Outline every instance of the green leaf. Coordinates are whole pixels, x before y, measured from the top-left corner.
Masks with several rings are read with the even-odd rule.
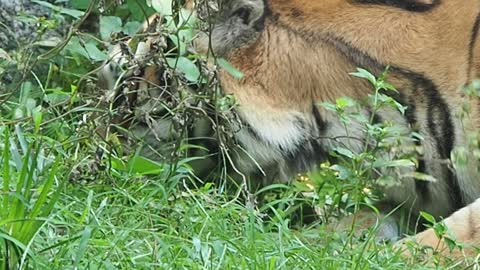
[[[82,46],[78,37],[72,37],[69,42],[66,46],[65,49],[69,51],[73,54],[78,54],[88,59],[89,59],[89,56],[87,52],[83,46]]]
[[[40,5],[51,9],[61,14],[68,15],[77,19],[78,19],[85,14],[83,11],[78,11],[80,10],[66,8],[58,6],[56,6],[48,2],[39,0],[33,0],[31,1]]]
[[[89,43],[85,44],[85,49],[90,59],[96,61],[104,61],[108,59],[108,55],[103,52],[97,48],[96,44],[92,43]]]
[[[10,131],[8,127],[6,127],[4,133],[4,146],[2,158],[2,167],[3,165],[2,172],[2,191],[3,195],[2,206],[3,211],[1,211],[0,215],[2,219],[6,219],[7,212],[9,214],[8,208],[10,199],[8,195],[10,192],[10,184],[11,180],[10,167],[9,160],[10,162]]]
[[[138,155],[134,155],[128,162],[125,162],[120,159],[113,157],[112,160],[112,167],[117,170],[133,174],[142,175],[151,175],[158,174],[164,171],[165,166],[162,164],[144,157]]]
[[[231,75],[235,78],[238,79],[242,79],[244,76],[244,74],[240,71],[231,65],[229,62],[222,58],[218,58],[217,61],[218,65],[224,69]]]
[[[378,83],[378,86],[383,89],[389,91],[398,92],[395,87],[391,84],[384,81],[382,81]]]
[[[141,22],[133,21],[131,22],[127,22],[124,26],[122,31],[126,34],[130,36],[134,36],[140,29],[142,26]]]
[[[449,251],[453,251],[457,247],[461,249],[462,247],[458,242],[457,244],[456,240],[449,237],[444,237],[443,239],[445,243],[449,249]]]
[[[12,243],[23,251],[27,251],[30,256],[34,256],[31,254],[31,250],[26,247],[24,243],[13,237],[12,236],[5,233],[1,230],[0,231],[0,239],[5,240],[7,240]],[[8,269],[10,268],[5,268]],[[0,261],[1,263],[1,259]]]
[[[180,8],[178,27],[181,29],[188,29],[193,30],[197,21],[197,19],[194,12],[193,11],[182,8],[181,10]],[[193,31],[191,31],[190,34],[191,34],[190,38],[193,38]]]
[[[52,105],[67,101],[70,98],[71,94],[72,93],[64,92],[62,88],[54,88],[52,89],[46,89],[47,94],[44,97],[44,101]]]
[[[349,179],[352,174],[351,170],[342,166],[338,165],[335,165],[331,166],[331,169],[337,172],[338,172],[338,174],[337,178],[340,180],[345,180]]]
[[[187,43],[182,40],[180,36],[181,35],[169,35],[169,38],[178,50],[179,51],[178,54],[181,55],[186,55]]]
[[[63,14],[68,15],[77,19],[78,19],[84,15],[85,13],[83,11],[75,10],[76,9],[61,8],[60,13]]]
[[[385,160],[376,160],[373,165],[376,168],[395,167],[414,167],[415,165],[416,164],[412,161],[407,159],[401,159],[399,160],[391,160],[393,161]]]
[[[166,58],[168,64],[171,68],[176,69],[177,69],[184,74],[187,79],[192,82],[198,82],[201,74],[197,66],[189,59],[185,57],[181,57],[177,58]]]
[[[56,37],[51,37],[49,38],[35,42],[34,45],[44,47],[52,48],[57,46],[64,41],[60,38]]]
[[[89,7],[91,0],[70,0],[69,5],[70,3],[71,7],[78,9],[85,10]]]
[[[76,270],[81,260],[85,253],[86,249],[88,245],[88,242],[90,238],[92,233],[92,229],[90,226],[86,226],[82,234],[82,235],[79,246],[75,254],[74,263],[74,267]]]
[[[352,75],[356,77],[367,79],[372,85],[376,86],[377,84],[377,80],[374,75],[370,73],[370,72],[366,70],[361,68],[357,68],[357,72],[350,73],[350,75]]]
[[[115,16],[102,16],[100,19],[100,35],[103,40],[108,40],[113,32],[114,33],[122,32],[123,28],[122,27],[122,22],[120,18]]]
[[[353,158],[355,157],[355,154],[351,151],[348,149],[341,147],[338,147],[334,148],[334,151],[343,156],[345,156],[352,159]]]
[[[430,175],[418,172],[413,172],[411,173],[405,174],[405,176],[414,178],[415,180],[431,182],[437,182],[437,179],[434,177]]]
[[[25,154],[22,161],[22,165],[20,169],[20,173],[17,179],[17,184],[15,190],[15,197],[12,202],[11,209],[9,219],[22,219],[24,216],[25,208],[28,208],[27,203],[24,196],[23,191],[26,185],[27,176],[29,171],[29,167],[30,155],[32,151],[31,149],[28,149]],[[13,225],[18,227],[21,225]]]
[[[437,237],[437,238],[441,239],[447,234],[448,230],[448,229],[444,223],[445,222],[441,221],[439,222],[434,224],[433,227],[432,227]]]
[[[50,170],[49,169],[50,172],[45,183],[43,185],[42,190],[31,211],[28,218],[33,219],[38,217],[38,216],[41,212],[41,208],[47,205],[47,198],[50,191],[51,193],[55,178],[55,174],[57,173],[59,164],[60,164],[60,160],[58,157],[57,159]]]
[[[336,100],[336,108],[342,110],[343,110],[346,108],[355,106],[357,104],[356,101],[351,98],[347,97],[341,97]]]
[[[436,222],[435,218],[430,214],[426,212],[420,211],[420,216],[425,219],[425,220],[431,224],[435,224]]]
[[[320,105],[327,110],[330,111],[336,112],[336,108],[335,104],[328,102],[322,102]]]
[[[162,164],[141,156],[136,155],[131,159],[129,160],[128,165],[128,169],[130,173],[133,173],[141,175],[149,175],[162,173],[164,169],[164,165]]]
[[[170,16],[173,14],[172,9],[172,0],[151,0],[152,6],[153,8],[163,16]]]
[[[155,12],[155,11],[151,6],[151,2],[149,6],[148,0],[146,1],[131,0],[127,0],[126,3],[132,17],[135,21],[143,21]]]
[[[34,122],[34,130],[37,135],[40,129],[40,126],[42,122],[43,116],[41,108],[41,106],[37,106],[38,109],[32,111],[32,115]]]
[[[231,95],[226,95],[222,97],[217,99],[216,106],[217,107],[219,111],[225,111],[229,110],[235,105],[236,101],[235,96]]]

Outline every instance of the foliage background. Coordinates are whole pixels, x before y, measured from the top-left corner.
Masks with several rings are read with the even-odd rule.
[[[376,158],[370,153],[352,153],[340,148],[337,154],[342,161],[338,164],[322,164],[321,170],[313,174],[301,176],[292,185],[276,184],[253,190],[229,186],[230,180],[224,170],[203,179],[196,178],[191,171],[192,157],[187,133],[183,133],[175,155],[166,160],[156,161],[139,156],[135,146],[131,152],[122,149],[122,136],[114,132],[104,137],[99,130],[113,124],[111,120],[119,111],[105,104],[105,90],[96,87],[98,70],[110,59],[108,51],[113,45],[132,37],[142,38],[138,31],[145,18],[157,11],[165,14],[165,6],[172,7],[172,17],[162,30],[167,44],[160,57],[150,59],[151,63],[161,64],[175,89],[196,89],[196,93],[179,90],[169,105],[177,124],[197,117],[184,104],[212,112],[227,111],[231,108],[232,98],[220,96],[214,70],[207,69],[203,56],[197,55],[190,44],[196,26],[179,24],[182,3],[156,0],[98,1],[83,0],[47,1],[0,0],[0,154],[0,264],[3,269],[329,269],[418,269],[439,268],[439,262],[448,258],[434,256],[424,260],[403,259],[388,243],[374,242],[375,226],[359,238],[353,234],[333,234],[324,227],[328,218],[341,215],[363,204],[369,205],[378,195],[371,191],[371,172],[360,175],[353,169]],[[305,223],[303,207],[320,209],[324,216]],[[345,107],[356,106],[354,101],[343,99],[332,105],[332,109],[341,112]],[[452,266],[478,268],[477,260],[471,258]],[[380,91],[381,82],[363,73]],[[226,62],[218,64],[228,69]]]

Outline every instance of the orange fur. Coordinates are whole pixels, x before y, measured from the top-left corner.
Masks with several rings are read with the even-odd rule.
[[[461,86],[467,82],[467,55],[470,38],[470,29],[480,9],[479,1],[472,0],[445,1],[427,15],[407,13],[401,10],[380,6],[362,8],[343,0],[329,0],[318,2],[307,0],[269,0],[269,5],[278,20],[269,20],[266,25],[265,34],[253,45],[242,48],[231,55],[230,59],[235,66],[245,73],[245,81],[232,83],[243,86],[241,91],[231,90],[243,95],[245,85],[256,85],[258,94],[258,81],[268,86],[272,82],[287,83],[282,87],[267,87],[275,91],[275,95],[268,98],[272,102],[277,99],[279,104],[286,106],[299,106],[302,98],[309,100],[312,96],[319,100],[330,99],[339,95],[347,95],[354,96],[366,93],[358,93],[358,81],[350,78],[346,73],[355,69],[335,52],[333,47],[317,37],[337,36],[385,64],[394,64],[400,67],[407,67],[417,72],[430,75],[438,85],[444,86],[444,95],[453,98]],[[310,74],[305,74],[305,85],[298,85],[298,78],[283,77],[288,70],[296,68],[308,70]],[[335,82],[339,88],[347,90],[337,94],[331,93],[332,89],[319,85],[321,79],[331,79],[322,85],[331,85]],[[292,101],[289,91],[293,83],[299,90]],[[291,32],[302,32],[312,36],[312,40],[307,40]],[[322,70],[321,62],[338,65],[331,67],[326,67]],[[281,65],[287,60],[291,60],[289,67]],[[268,47],[269,54],[260,54]],[[284,59],[288,51],[290,59]],[[368,87],[363,91],[371,91]],[[289,102],[285,103],[285,96]]]
[[[312,111],[312,104],[328,101],[344,96],[362,99],[373,90],[368,83],[348,75],[358,66],[369,69],[377,75],[387,66],[392,66],[388,79],[400,92],[406,104],[413,107],[420,131],[427,138],[423,144],[426,160],[430,160],[430,172],[441,181],[429,185],[430,198],[426,199],[419,194],[413,181],[406,181],[403,187],[385,191],[388,199],[397,203],[405,202],[416,212],[421,210],[430,212],[436,216],[447,216],[462,204],[447,199],[453,192],[466,203],[472,202],[480,196],[480,183],[477,170],[478,162],[472,156],[465,168],[457,167],[458,191],[453,190],[446,178],[449,169],[433,160],[449,160],[451,152],[440,154],[434,144],[446,144],[452,139],[455,148],[467,145],[467,133],[480,131],[480,114],[478,101],[471,101],[468,120],[459,117],[466,99],[459,91],[480,73],[480,38],[478,34],[473,41],[474,26],[480,15],[480,1],[474,0],[417,1],[424,4],[432,4],[432,8],[424,12],[413,12],[387,5],[377,5],[361,4],[356,1],[336,0],[313,1],[309,0],[266,0],[263,29],[249,34],[252,38],[239,45],[215,32],[220,31],[230,34],[228,27],[232,22],[214,28],[212,35],[213,50],[217,51],[246,75],[242,80],[235,79],[226,72],[221,72],[221,82],[225,92],[235,95],[240,106],[239,112],[250,117],[249,124],[255,128],[255,121],[260,118],[267,121],[280,123],[284,117],[275,117],[292,111],[307,115]],[[448,121],[452,122],[454,138],[442,137],[440,141],[434,129]],[[418,235],[418,239],[427,245],[432,238],[430,231]],[[447,224],[456,222],[466,209],[446,220]],[[243,0],[246,6],[253,8],[261,1]],[[248,24],[248,16],[239,17],[237,24]],[[463,233],[458,226],[451,228],[460,235],[459,239],[464,241]],[[417,83],[419,79],[429,82],[422,86]],[[326,111],[313,105],[323,115]],[[476,245],[480,236],[473,235]],[[225,12],[224,17],[232,16],[230,12]],[[240,6],[233,4],[234,10]],[[450,120],[441,120],[448,116]]]
[[[429,197],[419,192],[413,179],[406,180],[401,187],[385,190],[388,199],[397,204],[403,203],[414,212],[427,211],[438,217],[447,216],[459,208],[461,203],[471,203],[480,196],[480,182],[476,171],[478,164],[477,160],[469,161],[465,168],[456,168],[458,191],[453,190],[448,178],[449,167],[435,160],[449,160],[451,152],[439,153],[437,144],[453,144],[454,148],[467,145],[467,133],[480,131],[480,114],[478,100],[471,101],[468,120],[460,117],[465,100],[460,90],[480,74],[480,34],[473,40],[474,26],[480,15],[480,2],[476,0],[403,0],[432,6],[428,11],[416,12],[387,5],[362,4],[355,0],[266,0],[263,8],[263,0],[223,0],[236,9],[220,11],[219,19],[211,37],[200,37],[196,47],[205,53],[212,44],[214,50],[245,74],[240,81],[225,71],[220,71],[220,81],[225,92],[234,95],[239,105],[238,113],[256,134],[250,137],[242,133],[238,136],[245,145],[252,143],[251,149],[261,165],[285,167],[282,154],[297,153],[294,147],[316,140],[323,143],[315,129],[328,129],[336,123],[331,114],[316,104],[347,96],[361,100],[373,91],[369,83],[349,75],[358,67],[365,68],[378,75],[391,65],[387,81],[395,86],[409,109],[414,108],[416,126],[397,116],[387,120],[398,121],[400,125],[417,128],[425,138],[423,145],[425,159],[438,182],[429,184]],[[446,218],[445,223],[460,242],[468,243],[467,255],[473,255],[475,250],[470,247],[480,245],[480,200]],[[414,236],[422,244],[438,248],[442,252],[447,253],[444,243],[436,238],[431,229]],[[320,127],[312,113],[316,110],[327,119],[324,127]],[[374,224],[378,219],[361,214],[368,224]],[[248,32],[247,36],[228,38],[241,30]],[[452,131],[438,134],[446,126],[451,119]],[[451,194],[456,192],[461,202],[451,200]],[[147,69],[146,75],[154,77],[155,69]],[[254,25],[253,19],[264,20],[261,24]],[[237,24],[241,25],[241,29],[229,29]],[[242,1],[249,9],[241,10]],[[238,15],[237,21],[226,21]],[[220,33],[215,37],[215,31],[226,31]],[[458,250],[452,254],[459,257]],[[256,146],[254,140],[260,141]]]

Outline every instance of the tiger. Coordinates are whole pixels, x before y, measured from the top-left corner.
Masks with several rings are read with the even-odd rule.
[[[388,69],[388,81],[397,88],[396,100],[407,107],[404,113],[386,107],[372,117],[378,121],[392,121],[406,130],[415,130],[424,139],[407,143],[422,147],[416,167],[408,170],[433,176],[436,181],[419,181],[412,177],[403,178],[401,185],[384,189],[385,197],[381,204],[387,209],[393,209],[400,205],[414,213],[427,212],[443,220],[458,240],[472,246],[464,252],[472,256],[480,242],[480,187],[478,162],[468,149],[470,134],[477,134],[480,126],[478,99],[467,97],[461,90],[480,77],[480,1],[473,0],[221,0],[208,34],[199,34],[194,47],[201,53],[225,59],[244,75],[239,78],[227,70],[220,70],[218,76],[224,93],[235,97],[236,103],[235,112],[242,124],[233,137],[243,149],[234,153],[234,166],[246,174],[256,173],[260,167],[273,174],[278,181],[286,181],[298,173],[310,170],[328,158],[330,152],[338,146],[349,145],[352,151],[360,151],[365,148],[365,134],[360,123],[349,123],[348,133],[336,114],[319,105],[346,96],[361,100],[371,93],[372,87],[368,82],[350,75],[359,66],[378,76]],[[447,246],[435,233],[434,229],[429,229],[396,243],[401,248],[410,240],[448,252]],[[389,222],[382,238],[395,240],[401,237],[394,220]],[[464,164],[457,164],[458,155],[467,157]],[[371,111],[365,107],[361,113],[370,117]],[[464,111],[468,107],[468,116]]]
[[[122,152],[127,153],[137,151],[144,157],[156,162],[170,161],[179,146],[178,139],[188,138],[190,144],[201,144],[213,150],[215,144],[210,123],[206,117],[195,117],[191,120],[181,119],[174,121],[166,108],[172,108],[179,104],[179,87],[172,80],[172,75],[159,64],[158,50],[165,49],[166,40],[157,33],[157,27],[163,23],[163,18],[158,14],[154,14],[145,21],[141,28],[141,34],[147,38],[132,38],[118,42],[111,47],[109,53],[109,59],[103,63],[98,74],[97,89],[106,90],[101,97],[103,107],[111,109],[108,117],[98,117],[102,122],[97,132],[101,137],[108,139],[110,133],[115,134],[113,141],[122,144]],[[188,164],[194,167],[196,175],[203,175],[217,165],[215,158],[194,159]],[[197,157],[216,154],[208,153],[200,146],[188,152],[190,156]],[[180,122],[188,127],[178,127],[176,122]],[[113,130],[102,128],[105,126],[112,126]],[[191,92],[192,88],[184,90]],[[184,131],[187,135],[181,135]],[[196,101],[188,100],[193,103]]]

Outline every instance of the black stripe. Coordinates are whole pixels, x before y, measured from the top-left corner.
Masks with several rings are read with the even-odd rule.
[[[271,15],[271,11],[268,4],[267,0],[263,0],[264,6],[264,12],[260,18],[254,23],[253,28],[257,31],[261,32],[265,27],[265,22],[267,17]]]
[[[383,117],[382,117],[377,113],[376,112],[373,116],[373,124],[380,124],[384,122]]]
[[[468,80],[466,84],[468,85],[471,81],[471,77],[473,66],[474,56],[475,58],[474,52],[480,30],[480,13],[477,17],[475,22],[471,31],[471,37],[469,45],[469,60],[467,73],[468,75]]]
[[[455,134],[450,109],[439,93],[437,88],[432,81],[418,74],[410,74],[410,78],[414,83],[414,89],[418,92],[425,93],[427,101],[427,116],[428,114],[427,125],[429,130],[435,140],[437,149],[441,159],[446,160],[450,160],[450,155],[454,147]],[[447,176],[446,181],[452,192],[449,194],[452,205],[455,210],[459,209],[464,206],[463,196],[461,194],[461,190],[456,176],[448,166],[442,167],[443,175]],[[423,184],[418,184],[421,192],[424,187],[429,182],[421,181],[416,181],[425,183]]]
[[[419,128],[416,113],[416,102],[414,96],[410,96],[408,99],[409,109],[404,113],[412,129],[418,131],[420,127]],[[415,183],[415,188],[418,194],[422,194],[425,201],[431,201],[431,194],[429,188],[429,181],[417,180]],[[427,174],[425,160],[423,154],[419,154],[418,159],[418,167],[416,171],[423,174]],[[421,141],[416,139],[415,144],[418,148],[421,144]]]
[[[328,125],[329,124],[325,121],[321,115],[320,111],[318,109],[317,105],[314,103],[312,103],[312,113],[314,117],[317,128],[320,135],[320,136],[326,132]]]
[[[286,151],[282,152],[283,157],[288,167],[290,172],[300,173],[308,171],[312,169],[316,165],[328,159],[328,154],[322,146],[318,141],[319,140],[311,139],[310,140],[306,140],[298,144],[293,152],[288,152]]]
[[[407,122],[412,130],[417,130],[417,126],[418,124],[416,118],[416,108],[415,101],[411,99],[407,103],[403,94],[401,94],[402,90],[397,94],[393,94],[392,97],[397,101],[402,104],[409,104],[408,108],[405,113],[405,117],[407,120]],[[430,202],[432,197],[429,188],[429,182],[417,180],[415,183],[415,189],[417,194],[421,194],[424,201],[426,202]],[[416,171],[423,174],[427,174],[426,169],[424,158],[422,154],[418,154],[418,168],[416,168]],[[384,119],[378,113],[373,116],[373,124],[380,124],[384,122]],[[417,140],[414,142],[416,146],[421,146],[421,141]]]
[[[423,75],[410,70],[390,65],[390,70],[391,74],[397,74],[412,82],[412,89],[417,98],[423,94],[426,95],[428,116],[428,125],[429,131],[435,140],[437,149],[441,159],[449,159],[454,143],[455,137],[453,124],[450,111],[446,102],[439,92],[434,82]],[[450,200],[455,210],[460,208],[464,205],[458,180],[454,174],[449,168],[444,167],[444,175],[447,175],[447,184],[451,189]],[[373,65],[362,65],[367,67],[371,66],[385,68],[387,66],[376,62],[373,58],[342,41],[344,48],[349,49],[343,53],[347,56],[353,52],[354,57],[351,57],[351,60],[358,60],[354,62],[357,65],[376,63]],[[428,190],[429,182],[423,181],[417,181],[416,185],[421,193],[422,198],[426,200],[430,197]],[[424,166],[417,169],[425,171],[425,164],[418,164]],[[363,58],[367,60],[361,61],[354,58]],[[409,104],[415,104],[415,101]]]
[[[303,141],[296,144],[294,152],[281,149],[283,157],[290,171],[295,172],[304,172],[310,170],[321,162],[325,161],[329,157],[328,153],[318,140],[318,136],[314,136],[314,131],[312,130],[308,132],[311,127],[311,124],[306,123],[301,119],[297,119],[296,124],[299,128],[304,130],[306,134]],[[328,123],[324,121],[316,105],[312,102],[312,114],[314,118],[318,135],[322,136],[328,127]]]
[[[389,74],[398,76],[410,82],[414,97],[417,101],[424,94],[427,101],[428,121],[428,126],[429,132],[435,140],[436,146],[441,159],[449,159],[452,150],[455,138],[453,123],[450,115],[450,111],[446,102],[439,92],[432,80],[419,73],[393,65],[389,63]],[[308,30],[299,31],[277,21],[278,25],[300,36],[306,40],[312,42],[325,42],[332,45],[350,61],[357,66],[361,67],[365,67],[373,73],[378,76],[386,69],[387,65],[382,63],[365,52],[353,46],[348,42],[332,34],[320,37],[313,35]],[[460,188],[458,181],[452,171],[445,167],[444,172],[447,176],[447,183],[451,190],[450,194],[450,199],[453,206],[457,209],[463,206],[463,201]],[[431,184],[426,182],[419,185],[422,199],[428,199],[428,194],[422,193],[427,190],[426,186]]]
[[[427,103],[428,126],[429,132],[435,140],[436,146],[441,159],[450,159],[450,154],[453,148],[455,137],[453,123],[448,105],[439,92],[437,87],[432,81],[423,75],[404,68],[401,68],[393,65],[389,65],[391,74],[399,75],[412,83],[412,89],[414,92],[415,98],[419,98],[423,93],[426,97]],[[386,68],[386,65],[382,65],[367,54],[357,49],[338,38],[329,38],[336,41],[332,44],[357,65],[368,67],[374,67],[381,70]],[[452,192],[450,194],[450,200],[455,210],[461,208],[464,204],[458,180],[455,175],[449,168],[444,167],[444,173],[447,177],[446,181]],[[416,187],[418,187],[423,199],[427,200],[430,196],[428,190],[429,182],[423,181],[417,181]],[[425,164],[423,164],[423,168],[419,166],[418,170],[425,170]],[[409,104],[408,105],[417,103],[415,101]]]
[[[399,90],[398,93],[388,94],[393,98],[400,103],[404,105],[408,104],[408,108],[405,112],[405,116],[406,120],[409,125],[411,130],[418,132],[419,128],[417,119],[416,114],[416,101],[413,95],[407,98],[406,99],[405,95],[402,93],[406,91]],[[417,194],[421,194],[424,202],[430,202],[432,197],[429,188],[429,181],[416,180],[415,183],[415,189]],[[424,174],[428,174],[426,169],[425,160],[423,154],[418,153],[418,167],[416,168],[416,172]],[[377,114],[374,117],[374,123],[379,123],[383,122],[382,117]],[[422,145],[420,140],[417,140],[414,142],[417,147]],[[417,102],[424,102],[422,97],[419,96],[420,100]],[[377,117],[380,119],[375,119]]]
[[[408,104],[408,108],[405,112],[405,117],[409,125],[411,130],[419,132],[419,124],[417,120],[417,108],[416,104],[417,102],[421,103],[425,102],[423,96],[418,96],[416,97],[412,95],[407,98],[406,96],[402,93],[406,91],[399,90],[398,94],[389,94],[397,101],[402,104]],[[417,194],[421,194],[424,202],[430,202],[432,197],[429,188],[429,181],[417,180],[415,183],[415,189]],[[424,155],[419,152],[417,157],[418,161],[418,166],[416,172],[424,174],[428,174],[426,167]],[[421,140],[417,140],[414,142],[417,147],[421,146]],[[414,100],[417,98],[419,100]]]
[[[413,12],[426,12],[432,10],[432,9],[440,4],[440,0],[435,0],[430,4],[421,3],[417,0],[351,0],[351,2],[359,4],[380,5],[384,5],[402,9]]]

